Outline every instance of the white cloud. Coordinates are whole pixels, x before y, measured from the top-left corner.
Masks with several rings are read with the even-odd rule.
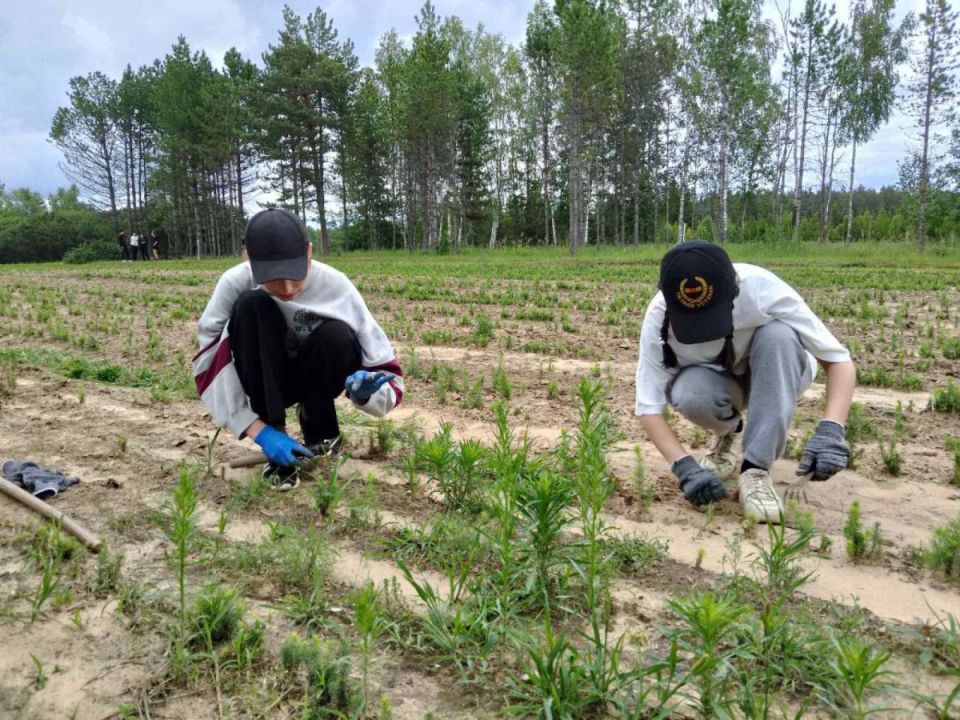
[[[109,35],[98,27],[96,22],[86,17],[79,16],[69,12],[61,18],[61,23],[65,29],[71,32],[75,44],[91,57],[100,60],[97,64],[113,65],[114,45]],[[101,62],[106,59],[109,62]]]
[[[0,109],[0,179],[8,188],[23,185],[48,194],[67,182],[57,166],[59,155],[46,139],[55,109],[65,103],[69,78],[97,70],[118,78],[128,63],[135,68],[163,57],[180,34],[185,36],[193,50],[204,50],[216,65],[231,46],[259,64],[268,44],[275,43],[282,21],[281,4],[256,0],[24,0],[5,3],[3,21],[0,25]],[[353,39],[361,64],[371,64],[382,34],[394,28],[407,39],[415,32],[415,20],[423,0],[327,0],[321,4],[343,39]],[[501,33],[509,43],[517,44],[523,41],[526,18],[535,0],[433,0],[439,16],[457,15],[471,29],[482,23],[488,32]],[[891,123],[859,152],[858,175],[865,184],[887,184],[896,180],[896,160],[904,154],[903,130]],[[314,11],[321,0],[287,0],[302,18]],[[923,0],[901,0],[900,14],[920,8]],[[841,0],[838,17],[846,17],[848,0]],[[765,1],[767,17],[776,17],[771,0]]]

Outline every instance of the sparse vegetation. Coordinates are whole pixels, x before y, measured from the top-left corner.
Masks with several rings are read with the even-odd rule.
[[[960,576],[960,516],[943,526],[934,528],[931,543],[924,556],[926,562],[929,567],[949,578],[954,579]]]
[[[730,501],[694,515],[631,417],[636,335],[654,288],[659,245],[619,251],[590,248],[575,262],[533,250],[504,248],[491,255],[454,251],[441,258],[389,254],[391,274],[350,254],[329,258],[355,280],[398,351],[408,385],[401,412],[376,422],[337,401],[349,457],[308,467],[296,492],[272,493],[258,470],[231,470],[224,462],[242,452],[228,432],[216,439],[190,384],[189,349],[196,318],[224,261],[0,269],[0,378],[16,378],[0,389],[0,424],[16,438],[21,427],[40,428],[35,453],[49,453],[86,484],[53,501],[102,534],[106,544],[96,557],[50,526],[41,535],[5,531],[0,550],[22,554],[0,603],[0,625],[41,638],[54,626],[96,655],[99,633],[110,632],[112,652],[135,646],[144,658],[120,701],[128,717],[176,715],[184,701],[206,717],[389,717],[410,712],[408,687],[426,687],[421,716],[544,717],[544,701],[555,717],[616,718],[815,716],[861,717],[906,704],[903,692],[944,685],[928,676],[951,672],[951,627],[935,600],[960,576],[960,531],[944,518],[924,549],[908,552],[894,512],[850,510],[845,527],[832,498],[901,488],[960,483],[959,415],[950,409],[949,338],[957,320],[956,269],[950,255],[923,257],[906,270],[901,259],[825,246],[798,259],[789,249],[730,244],[738,260],[768,262],[804,294],[840,339],[853,345],[862,380],[876,383],[851,410],[846,433],[854,448],[855,482],[807,486],[811,504],[790,506],[786,528],[741,523]],[[875,597],[858,595],[872,616],[845,596],[828,603],[809,591],[824,567],[868,578],[881,560],[891,582],[920,587],[915,614],[941,620],[893,634]],[[32,648],[40,667],[12,640],[24,686],[49,698],[64,676],[47,650]],[[795,458],[823,409],[820,397],[803,397],[788,454]],[[948,687],[915,700],[937,717],[957,712]],[[709,437],[672,412],[668,420],[686,444],[703,446]],[[67,427],[83,427],[91,436],[82,453],[60,440]],[[929,409],[915,390],[937,391]]]
[[[945,388],[938,388],[933,391],[932,405],[935,410],[942,413],[960,413],[960,387],[950,380]]]

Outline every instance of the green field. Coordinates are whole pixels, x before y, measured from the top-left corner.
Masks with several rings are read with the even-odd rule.
[[[215,431],[193,390],[189,359],[195,350],[195,324],[219,274],[236,260],[0,266],[0,458],[30,458],[82,479],[52,503],[102,536],[106,549],[94,557],[11,501],[0,502],[0,619],[7,639],[0,663],[0,717],[489,718],[497,717],[606,718],[955,717],[954,694],[960,694],[960,386],[960,249],[857,244],[850,247],[729,246],[733,260],[765,265],[796,287],[855,356],[860,384],[848,428],[855,464],[790,508],[785,532],[745,522],[732,501],[699,514],[685,502],[667,468],[632,417],[637,337],[664,247],[585,249],[574,259],[561,249],[476,251],[446,256],[397,253],[348,254],[329,258],[355,282],[397,349],[409,389],[400,408],[379,423],[338,404],[349,457],[338,466],[318,464],[298,491],[272,494],[254,469],[230,469],[227,462],[254,447]],[[774,469],[777,482],[791,481],[798,451],[822,412],[822,377],[800,402],[785,460]],[[676,416],[670,421],[689,448],[703,448],[711,438]]]

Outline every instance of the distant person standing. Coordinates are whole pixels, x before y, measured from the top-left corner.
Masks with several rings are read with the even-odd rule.
[[[124,231],[120,231],[117,235],[117,242],[120,253],[120,257],[121,261],[127,261],[127,247],[126,236]]]
[[[150,237],[150,244],[152,256],[152,260],[159,260],[159,238],[155,230],[152,230]]]
[[[149,241],[146,235],[138,234],[138,246],[141,259],[145,261],[149,261]]]
[[[140,235],[136,232],[133,232],[130,236],[128,249],[130,254],[130,258],[132,261],[136,261],[139,250]]]

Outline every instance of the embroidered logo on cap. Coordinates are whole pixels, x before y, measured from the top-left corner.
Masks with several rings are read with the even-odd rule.
[[[701,276],[695,276],[692,282],[685,278],[680,283],[676,296],[679,303],[689,309],[694,309],[702,307],[710,303],[714,295],[714,286],[710,284]]]

